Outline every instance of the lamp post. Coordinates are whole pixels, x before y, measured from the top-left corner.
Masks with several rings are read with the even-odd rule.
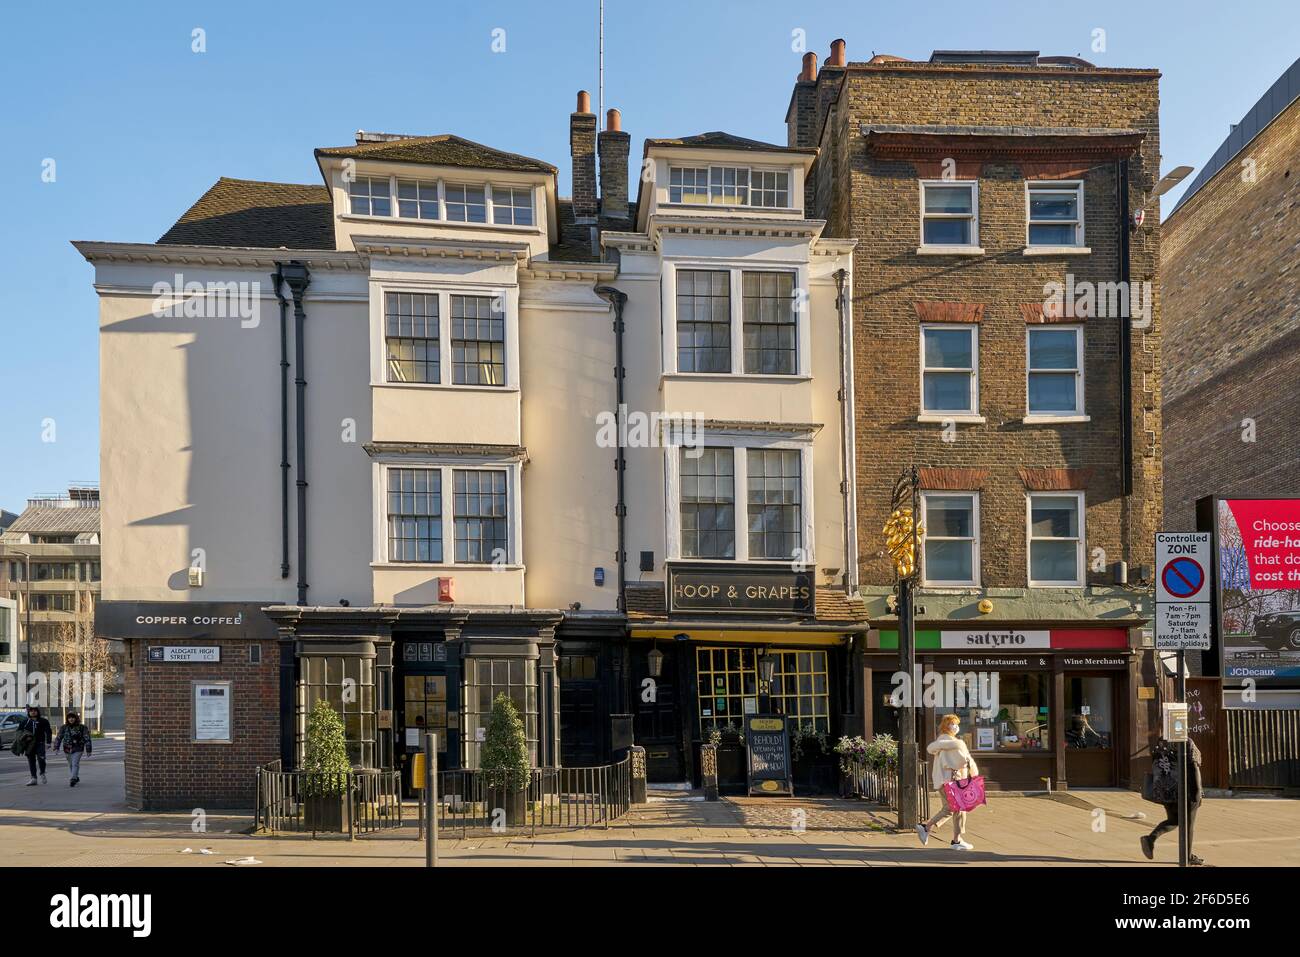
[[[898,811],[900,828],[909,829],[918,824],[918,739],[916,713],[917,689],[912,686],[915,666],[915,585],[918,573],[919,544],[925,529],[920,525],[917,507],[919,478],[917,468],[912,466],[903,470],[893,487],[890,516],[883,529],[889,554],[894,563],[897,579],[898,667],[906,676],[902,686],[909,700],[904,701],[899,714],[899,762]]]

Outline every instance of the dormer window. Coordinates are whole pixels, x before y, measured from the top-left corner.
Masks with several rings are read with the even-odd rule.
[[[390,179],[386,177],[357,177],[349,184],[350,212],[355,215],[391,216],[392,215],[390,189]]]
[[[493,223],[523,226],[532,226],[533,222],[532,189],[528,188],[492,186]]]
[[[786,209],[790,208],[789,172],[785,170],[767,170],[733,166],[713,166],[709,167],[671,167],[669,177],[669,202],[673,204],[701,204]]]
[[[436,220],[440,218],[437,183],[398,179],[397,183],[398,199],[398,215],[403,218]]]
[[[447,220],[457,222],[485,223],[487,219],[487,209],[485,187],[449,183],[445,185],[446,212]]]

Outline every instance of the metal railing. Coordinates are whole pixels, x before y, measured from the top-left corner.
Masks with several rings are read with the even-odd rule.
[[[437,813],[440,832],[459,831],[461,835],[480,830],[535,832],[539,829],[578,829],[609,826],[628,812],[631,804],[631,769],[630,756],[614,764],[579,768],[532,768],[527,787],[516,793],[490,787],[482,772],[470,770],[443,771],[438,774]]]
[[[849,760],[844,771],[849,784],[849,795],[897,810],[899,798],[899,768],[896,760],[880,765],[868,765],[866,761]],[[922,821],[930,817],[930,802],[931,788],[929,764],[923,753],[918,756],[917,773],[917,793],[918,815]]]
[[[347,833],[350,838],[402,826],[402,810],[400,772],[374,769],[360,769],[326,774],[301,771],[283,771],[278,760],[257,768],[257,780],[254,830],[274,832]]]
[[[1232,709],[1225,709],[1228,741],[1229,783],[1230,788],[1300,789],[1300,709]]]

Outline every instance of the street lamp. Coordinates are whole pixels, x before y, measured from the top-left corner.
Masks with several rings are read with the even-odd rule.
[[[919,574],[919,547],[925,529],[919,522],[918,501],[919,474],[915,465],[903,470],[892,490],[890,515],[882,531],[886,538],[886,546],[897,576],[898,668],[907,676],[903,686],[911,689],[910,700],[904,702],[899,715],[898,810],[900,828],[908,829],[918,824],[918,750],[916,708],[918,689],[911,686],[915,669],[915,589]]]
[[[766,649],[762,649],[757,661],[761,693],[768,694],[774,677],[777,661],[776,656]]]
[[[662,673],[664,655],[657,647],[657,642],[648,654],[648,665],[650,677],[659,678]]]

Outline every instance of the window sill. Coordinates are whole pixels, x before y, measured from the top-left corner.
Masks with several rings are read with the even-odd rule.
[[[1027,588],[1034,589],[1057,588],[1066,589],[1076,589],[1085,587],[1083,582],[1051,582],[1043,583],[1030,581]],[[1061,494],[1069,494],[1069,492]]]
[[[983,591],[982,586],[977,582],[922,581],[919,587],[927,589],[943,594],[960,595],[977,594]]]
[[[1092,251],[1090,247],[1080,246],[1044,246],[1027,246],[1022,251],[1023,256],[1046,256],[1069,255],[1090,255]]]
[[[518,394],[521,390],[515,386],[503,385],[499,386],[483,385],[403,382],[381,382],[371,382],[372,387],[393,388],[398,389],[433,390],[468,392],[511,393]]]
[[[656,205],[656,209],[681,211],[688,210],[703,210],[715,213],[724,212],[737,212],[759,214],[785,214],[792,217],[802,215],[802,207],[769,207],[733,204],[693,203],[678,203],[664,202]]]
[[[916,254],[924,256],[985,256],[985,251],[982,247],[972,246],[955,246],[923,245],[916,248]]]
[[[1080,423],[1086,423],[1091,421],[1091,417],[1087,415],[1038,415],[1030,414],[1022,418],[1022,423],[1028,425],[1046,425]]]
[[[812,375],[795,373],[789,374],[754,373],[708,373],[686,372],[664,372],[661,377],[666,380],[727,381],[742,380],[749,382],[772,382],[776,383],[795,382],[806,382],[812,380]]]
[[[952,422],[960,424],[985,424],[987,420],[984,416],[978,414],[964,413],[923,413],[917,416],[917,421],[921,423],[929,423],[942,424],[948,422]]]
[[[422,570],[448,572],[454,572],[458,570],[475,571],[473,570],[524,571],[527,566],[520,564],[511,564],[495,566],[490,563],[464,563],[450,564],[443,562],[408,562],[372,561],[369,566],[377,570]]]
[[[511,224],[482,223],[440,219],[415,219],[392,216],[381,216],[345,213],[340,215],[338,219],[349,222],[413,226],[466,228],[477,230],[489,230],[504,231],[528,235],[541,235],[542,231],[539,226],[523,226]]]

